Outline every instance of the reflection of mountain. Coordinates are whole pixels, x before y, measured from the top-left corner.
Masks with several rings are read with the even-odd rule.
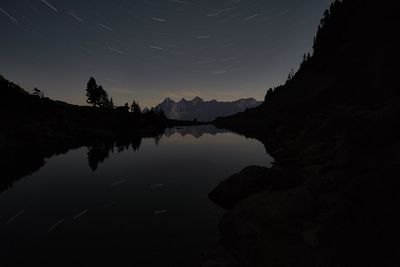
[[[88,149],[87,156],[88,164],[93,171],[96,171],[100,163],[108,159],[113,152],[119,153],[131,149],[135,151],[139,150],[143,138],[152,138],[157,145],[163,136],[169,137],[174,134],[179,134],[182,136],[191,135],[199,139],[204,134],[209,134],[214,135],[227,132],[227,130],[219,129],[211,125],[203,125],[201,126],[179,127],[166,129],[164,133],[156,129],[154,132],[141,135],[123,135],[111,138],[104,138],[93,141],[85,141],[81,143],[73,144],[61,144],[50,146],[28,146],[25,151],[16,150],[8,152],[7,167],[1,169],[2,173],[0,183],[0,192],[9,189],[15,181],[32,174],[36,172],[46,164],[46,159],[56,155],[63,154],[72,149],[86,146]]]
[[[169,137],[174,134],[179,134],[182,136],[191,135],[195,137],[195,138],[199,138],[203,136],[205,134],[215,135],[219,133],[224,133],[229,132],[228,130],[220,129],[212,125],[202,125],[200,126],[189,126],[183,127],[167,128],[164,132],[163,136]]]
[[[178,102],[174,101],[167,97],[163,102],[156,106],[156,110],[163,110],[166,116],[171,119],[190,120],[196,119],[200,121],[211,121],[218,117],[224,116],[228,116],[245,110],[248,108],[253,108],[263,103],[252,98],[242,99],[236,101],[230,102],[219,102],[215,100],[208,101],[204,101],[202,98],[197,97],[190,101],[183,99]]]

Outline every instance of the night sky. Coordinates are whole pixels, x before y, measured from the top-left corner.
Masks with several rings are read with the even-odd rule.
[[[144,106],[153,106],[167,97],[177,100],[182,98],[191,99],[196,95],[205,99],[232,100],[244,97],[252,97],[262,100],[268,87],[277,86],[285,81],[291,68],[297,68],[305,52],[311,51],[313,37],[323,12],[333,0],[83,0],[0,0],[0,74],[29,90],[38,87],[49,97],[77,104],[85,104],[85,85],[90,76],[94,76],[118,105],[137,99]]]

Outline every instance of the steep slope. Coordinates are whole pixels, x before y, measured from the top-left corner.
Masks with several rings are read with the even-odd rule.
[[[262,103],[252,98],[242,99],[231,102],[219,102],[215,100],[205,101],[199,97],[195,97],[194,99],[189,101],[185,99],[183,99],[177,102],[174,101],[169,98],[167,98],[155,108],[158,111],[163,110],[166,116],[171,119],[190,120],[196,119],[200,121],[211,121],[220,116],[228,116],[245,110],[248,108],[253,108],[258,106]]]
[[[216,119],[216,124],[262,140],[278,163],[270,170],[258,171],[265,174],[258,187],[252,185],[252,192],[246,195],[242,192],[221,222],[222,243],[235,255],[243,266],[358,266],[395,266],[399,264],[397,256],[400,232],[397,226],[400,222],[396,215],[400,201],[397,191],[400,187],[396,173],[400,164],[400,120],[400,92],[396,74],[398,67],[400,42],[396,35],[400,11],[394,1],[378,1],[345,0],[335,2],[325,14],[315,39],[314,54],[304,61],[298,72],[284,85],[269,91],[264,102],[260,107],[240,113],[230,117]],[[232,192],[226,192],[226,187],[244,186],[246,179],[254,183],[248,173],[244,171],[219,186],[210,196],[216,203],[230,203],[225,197],[232,197]]]

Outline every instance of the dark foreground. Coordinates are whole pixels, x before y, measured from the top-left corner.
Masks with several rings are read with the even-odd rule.
[[[109,143],[70,150],[66,153],[46,159],[46,163],[40,170],[14,183],[12,187],[0,193],[0,255],[2,266],[27,266],[31,265],[58,266],[200,266],[204,255],[216,246],[218,237],[218,222],[223,211],[206,197],[208,192],[224,178],[250,164],[270,166],[271,159],[260,142],[248,139],[233,133],[210,126],[168,128],[160,138],[144,138],[135,143]]]
[[[399,266],[400,217],[398,213],[400,201],[398,171],[400,163],[400,124],[400,98],[397,74],[400,44],[396,34],[400,11],[393,1],[379,1],[344,0],[333,4],[329,12],[325,14],[315,40],[313,55],[305,58],[299,71],[282,86],[269,91],[263,104],[259,107],[230,117],[217,119],[215,125],[261,140],[276,162],[272,168],[250,167],[224,181],[208,196],[216,203],[227,210],[220,223],[221,249],[206,255],[206,266]],[[29,174],[42,166],[45,158],[75,146],[94,146],[98,142],[121,140],[134,146],[141,137],[158,135],[171,122],[161,118],[112,113],[80,107],[19,95],[13,101],[12,94],[1,106],[2,111],[0,144],[2,149],[0,156],[1,168],[6,175],[2,182],[3,187],[7,187],[17,178]],[[95,153],[102,155],[103,148]],[[2,84],[7,83],[0,77]]]
[[[223,261],[224,256],[217,254],[210,256],[209,264],[220,266],[399,266],[400,217],[398,213],[400,203],[398,170],[400,165],[400,104],[399,88],[395,73],[399,60],[399,40],[392,34],[399,19],[399,9],[390,1],[375,2],[346,0],[332,5],[330,12],[326,13],[316,37],[313,56],[305,59],[299,71],[282,86],[269,91],[263,106],[229,117],[216,120],[216,125],[262,140],[270,154],[275,158],[276,162],[272,168],[249,167],[223,182],[208,195],[216,203],[227,210],[220,223],[221,243],[230,253],[234,260]]]

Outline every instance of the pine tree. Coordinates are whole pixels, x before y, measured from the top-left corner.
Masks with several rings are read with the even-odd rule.
[[[287,81],[288,82],[292,80],[295,74],[293,69],[292,67],[291,71],[288,76]]]
[[[34,88],[33,91],[33,95],[38,96],[36,97],[44,98],[44,93],[40,90],[38,88]]]
[[[133,101],[131,107],[131,112],[135,114],[141,114],[141,108],[139,104],[139,103],[134,100]]]
[[[92,77],[91,77],[88,82],[87,84],[86,93],[87,99],[87,103],[93,105],[94,107],[99,106],[100,100],[101,102],[101,97],[102,97],[97,84],[96,80]]]
[[[87,99],[87,103],[91,104],[95,107],[99,107],[109,109],[113,109],[114,105],[112,99],[110,101],[108,94],[101,85],[97,85],[96,81],[92,76],[87,83],[86,93]]]

